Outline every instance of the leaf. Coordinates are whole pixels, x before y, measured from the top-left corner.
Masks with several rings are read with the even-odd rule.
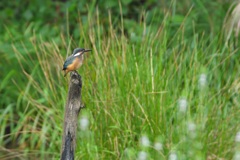
[[[9,81],[9,80],[14,74],[15,73],[14,70],[11,70],[5,77],[0,84],[0,91],[5,87],[8,85]]]

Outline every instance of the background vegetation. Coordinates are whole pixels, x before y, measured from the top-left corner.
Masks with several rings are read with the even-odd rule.
[[[87,107],[80,113],[76,155],[76,159],[175,159],[239,159],[240,153],[240,127],[239,123],[240,99],[240,68],[237,27],[238,20],[232,13],[236,13],[237,3],[233,1],[216,0],[218,1],[198,0],[166,1],[150,0],[146,1],[128,0],[117,1],[113,0],[71,1],[43,1],[39,0],[11,2],[4,0],[0,2],[0,17],[1,21],[0,40],[0,147],[0,159],[59,159],[65,103],[67,94],[69,77],[64,78],[61,69],[65,58],[77,47],[91,48],[93,51],[87,55],[84,66],[79,71],[83,80],[83,100]]]

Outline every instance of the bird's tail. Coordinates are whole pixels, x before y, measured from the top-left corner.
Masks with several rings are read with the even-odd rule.
[[[64,76],[65,78],[68,72],[67,70],[64,70]]]

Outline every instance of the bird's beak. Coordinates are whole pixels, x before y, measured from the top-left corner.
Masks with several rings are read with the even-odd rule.
[[[88,52],[92,50],[90,49],[85,49],[84,52]]]

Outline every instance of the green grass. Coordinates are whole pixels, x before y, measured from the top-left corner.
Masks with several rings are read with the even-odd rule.
[[[109,16],[109,27],[105,28],[99,21],[97,15],[91,15],[88,24],[79,23],[79,33],[82,39],[74,40],[62,34],[54,40],[45,40],[35,34],[29,35],[24,40],[15,42],[8,46],[7,52],[3,51],[3,57],[5,61],[5,67],[9,69],[2,74],[0,89],[1,106],[0,129],[0,159],[33,159],[60,158],[62,129],[64,114],[64,108],[67,96],[69,77],[64,78],[61,68],[65,59],[76,46],[93,49],[91,53],[87,54],[84,65],[79,71],[83,79],[82,98],[87,108],[81,111],[79,118],[87,116],[90,122],[89,130],[78,130],[76,154],[76,159],[137,159],[139,151],[145,151],[150,159],[167,159],[172,153],[176,153],[179,159],[231,159],[238,149],[235,141],[235,137],[240,128],[239,121],[240,80],[239,78],[240,70],[238,49],[234,49],[231,45],[225,46],[219,35],[209,37],[204,33],[198,33],[194,31],[192,36],[186,37],[185,26],[185,20],[174,33],[170,23],[171,16],[167,15],[160,26],[147,25],[143,22],[139,22],[136,33],[128,35],[124,31],[124,19],[120,20],[118,25],[113,25]],[[184,113],[179,110],[179,99],[187,99],[187,108]],[[141,146],[140,139],[144,135],[150,139],[150,146]],[[199,86],[199,79],[201,74],[205,74],[207,77],[205,86]],[[153,147],[157,141],[163,145],[162,150],[158,151]]]

